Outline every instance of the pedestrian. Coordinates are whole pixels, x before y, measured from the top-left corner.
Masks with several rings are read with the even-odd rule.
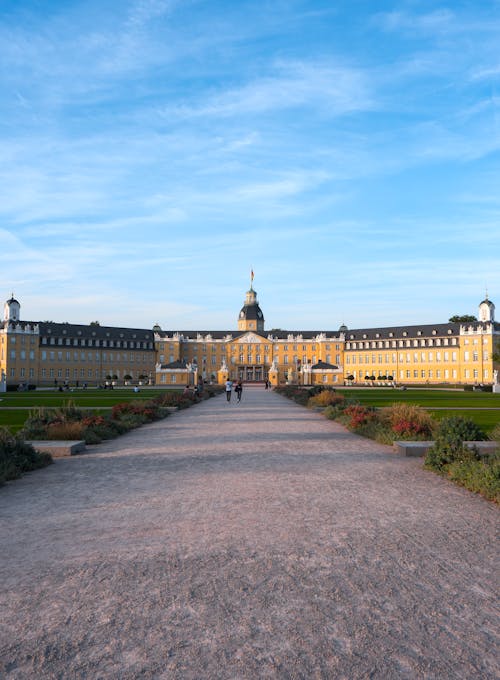
[[[267,379],[265,381],[265,389],[267,390],[269,387],[269,383]]]
[[[238,404],[241,400],[242,394],[242,382],[243,381],[239,380],[238,381],[235,388],[235,392],[237,397],[237,400]]]
[[[232,381],[228,378],[225,384],[226,398],[228,402],[231,400],[232,387],[233,385]]]

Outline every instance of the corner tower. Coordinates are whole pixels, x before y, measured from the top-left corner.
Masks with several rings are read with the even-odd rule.
[[[5,302],[4,309],[4,321],[11,321],[15,322],[19,321],[20,317],[20,303],[16,300],[12,294],[10,299]]]
[[[484,322],[495,322],[495,305],[488,299],[488,295],[487,293],[485,299],[480,303],[479,308],[479,321]]]
[[[251,331],[264,332],[264,317],[257,300],[257,295],[251,283],[250,289],[247,291],[244,304],[238,316],[238,331]],[[252,273],[252,282],[253,280],[253,271]]]

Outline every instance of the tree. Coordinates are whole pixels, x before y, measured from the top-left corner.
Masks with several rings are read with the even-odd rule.
[[[477,318],[473,315],[453,315],[449,320],[449,322],[476,322]]]
[[[89,325],[92,326],[100,326],[100,322],[96,320],[95,321],[91,321]]]

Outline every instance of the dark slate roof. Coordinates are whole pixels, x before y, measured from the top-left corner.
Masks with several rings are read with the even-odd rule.
[[[69,337],[106,339],[141,340],[154,341],[154,334],[151,329],[129,328],[72,324],[49,322],[28,322],[38,324],[40,329],[40,336]]]
[[[423,337],[439,337],[460,336],[460,326],[488,326],[492,322],[481,322],[477,321],[468,323],[451,322],[445,323],[413,325],[371,328],[351,329],[344,331],[346,341],[358,340],[414,338],[420,337],[418,333]],[[229,335],[236,339],[248,333],[258,335],[267,340],[269,335],[279,340],[288,340],[288,335],[293,335],[294,339],[289,342],[300,343],[300,339],[296,340],[297,336],[301,336],[305,340],[313,340],[319,335],[324,335],[327,339],[340,340],[339,330],[312,330],[308,331],[300,330],[272,329],[261,331],[241,331],[232,329],[223,331],[205,330],[161,330],[160,336],[169,338],[176,333],[192,340],[197,340],[197,334],[204,336],[198,341],[203,342],[206,336],[210,335],[214,340],[223,339]],[[493,322],[494,331],[500,331],[500,322]],[[406,337],[402,334],[406,332]]]
[[[263,321],[264,319],[263,314],[258,304],[254,304],[250,305],[244,305],[240,312],[240,316],[243,311],[244,319],[251,320],[256,320]],[[258,315],[260,311],[260,316]]]
[[[438,337],[447,336],[459,336],[461,323],[450,322],[448,323],[399,326],[375,328],[349,329],[345,335],[346,341],[367,339],[372,340],[381,339],[411,337],[409,338],[426,337],[431,337],[434,335]],[[478,321],[472,324],[477,325]]]
[[[311,366],[312,371],[313,370],[338,370],[339,367],[337,365],[333,365],[329,363],[328,363],[321,360],[319,362]]]
[[[348,330],[345,334],[346,341],[389,339],[415,338],[422,337],[459,337],[461,326],[477,328],[479,326],[485,327],[489,326],[491,322],[476,322],[450,322],[446,323],[414,325],[360,329],[354,329]],[[494,321],[493,326],[495,331],[500,330],[500,324]]]

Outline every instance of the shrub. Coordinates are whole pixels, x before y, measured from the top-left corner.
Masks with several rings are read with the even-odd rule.
[[[323,412],[323,414],[327,419],[337,420],[344,410],[346,404],[338,404],[334,406],[327,406]]]
[[[475,441],[484,440],[488,437],[482,431],[472,420],[459,417],[450,417],[442,420],[438,426],[436,436],[435,443],[428,451],[425,458],[425,465],[430,468],[440,471],[444,469],[446,465],[456,462],[467,461],[479,459],[477,452],[469,447],[464,447],[464,441]]]
[[[389,428],[375,414],[375,418],[367,422],[356,427],[354,431],[358,435],[372,439],[382,444],[391,445],[393,441],[393,436]]]
[[[127,431],[139,427],[144,424],[143,417],[139,415],[131,413],[129,413],[122,416],[119,422],[125,427]]]
[[[490,433],[490,439],[497,442],[500,446],[500,424],[499,422]]]
[[[316,395],[309,398],[307,403],[308,407],[320,406],[318,407],[334,406],[342,404],[344,401],[344,397],[338,394],[332,390],[323,390]]]
[[[453,481],[476,493],[480,493],[488,499],[496,502],[500,502],[500,457],[498,454],[483,460],[479,460],[471,459],[467,460],[455,461],[448,465],[446,469],[447,476]]]
[[[65,423],[53,423],[48,425],[46,429],[47,439],[54,440],[79,440],[84,438],[85,426],[80,422],[69,422]]]
[[[351,429],[355,430],[361,426],[363,426],[376,419],[376,412],[371,408],[356,404],[345,407],[343,414],[343,420],[345,417],[347,426]]]
[[[13,436],[7,428],[0,428],[0,484],[18,478],[24,472],[34,470],[48,465],[53,462],[50,454],[37,452],[32,445],[26,443],[18,436]]]
[[[434,425],[434,421],[428,412],[416,405],[405,403],[395,403],[384,411],[383,417],[387,422],[393,433],[402,439],[428,439],[433,436]]]
[[[112,407],[112,419],[116,420],[120,420],[124,414],[131,414],[143,416],[145,422],[152,422],[162,417],[163,411],[161,411],[158,402],[154,401],[147,401],[143,402],[139,401],[133,401],[126,403],[121,403],[117,404]]]

